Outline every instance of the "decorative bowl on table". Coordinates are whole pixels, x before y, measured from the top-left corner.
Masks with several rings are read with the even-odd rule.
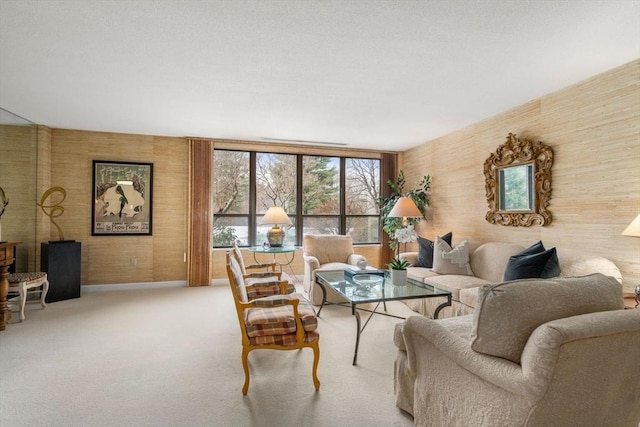
[[[381,284],[384,282],[384,277],[379,275],[367,274],[356,274],[352,277],[352,281],[356,284],[356,288],[354,294],[358,296],[368,296],[370,292],[371,288]]]

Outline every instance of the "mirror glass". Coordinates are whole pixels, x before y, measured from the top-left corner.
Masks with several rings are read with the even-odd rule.
[[[499,170],[498,180],[499,192],[499,211],[522,211],[529,212],[534,210],[534,170],[533,163],[503,168]]]
[[[8,203],[4,212],[0,217],[1,241],[21,242],[15,249],[15,265],[9,270],[19,272],[36,271],[36,238],[37,190],[36,186],[37,174],[37,126],[33,123],[8,111],[0,108],[0,186],[4,190]]]

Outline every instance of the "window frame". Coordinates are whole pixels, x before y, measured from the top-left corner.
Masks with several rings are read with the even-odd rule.
[[[379,175],[378,192],[381,196],[383,172],[383,163],[382,159],[371,157],[359,157],[351,155],[323,154],[312,154],[281,152],[275,154],[296,155],[296,210],[294,223],[296,227],[296,246],[302,245],[305,218],[338,218],[339,234],[346,234],[348,218],[375,218],[378,223],[378,241],[362,242],[354,242],[354,245],[369,245],[382,244],[382,223],[378,208],[378,214],[346,214],[347,193],[346,188],[346,165],[348,159],[362,159],[378,161]],[[304,156],[338,158],[340,167],[339,174],[339,195],[340,205],[338,214],[303,214],[302,210],[303,190],[303,177],[302,168]],[[227,148],[214,148],[213,152],[214,160],[216,152],[225,151],[232,151],[249,153],[249,212],[228,214],[213,213],[212,233],[217,217],[236,217],[247,218],[248,230],[248,244],[243,246],[258,246],[257,237],[257,200],[256,165],[258,153],[272,153],[271,151],[251,150]],[[226,245],[216,245],[213,238],[212,243],[214,249],[221,249],[231,247]],[[215,190],[215,169],[213,173],[214,187]]]

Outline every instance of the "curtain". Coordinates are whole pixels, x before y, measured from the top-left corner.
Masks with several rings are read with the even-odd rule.
[[[213,219],[212,210],[213,143],[209,140],[189,139],[189,253],[188,286],[208,286],[211,282],[212,228]]]
[[[388,180],[395,181],[397,172],[396,171],[397,155],[393,153],[384,153],[382,156],[382,182],[381,193],[383,197],[387,197],[391,195],[391,190],[387,184]],[[381,269],[395,256],[394,250],[393,252],[389,246],[390,239],[386,232],[382,232],[381,246]]]

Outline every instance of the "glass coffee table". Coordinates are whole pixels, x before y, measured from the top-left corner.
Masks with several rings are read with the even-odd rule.
[[[356,280],[346,275],[343,269],[334,271],[315,271],[316,283],[320,286],[323,296],[322,303],[317,312],[318,318],[326,301],[328,288],[342,296],[346,301],[343,305],[350,305],[357,322],[357,331],[353,365],[357,365],[357,358],[360,336],[367,325],[373,314],[380,314],[401,319],[405,318],[386,313],[386,301],[441,297],[448,299],[438,306],[434,313],[434,319],[438,318],[439,312],[445,307],[452,305],[452,296],[450,292],[436,288],[431,285],[411,279],[407,279],[407,284],[403,286],[396,286],[391,283],[388,272],[376,283],[376,279],[366,280],[358,280],[359,275],[354,276]],[[368,311],[372,313],[362,327],[358,310]],[[357,304],[377,303],[373,310],[357,308]],[[385,312],[376,311],[382,302]]]

